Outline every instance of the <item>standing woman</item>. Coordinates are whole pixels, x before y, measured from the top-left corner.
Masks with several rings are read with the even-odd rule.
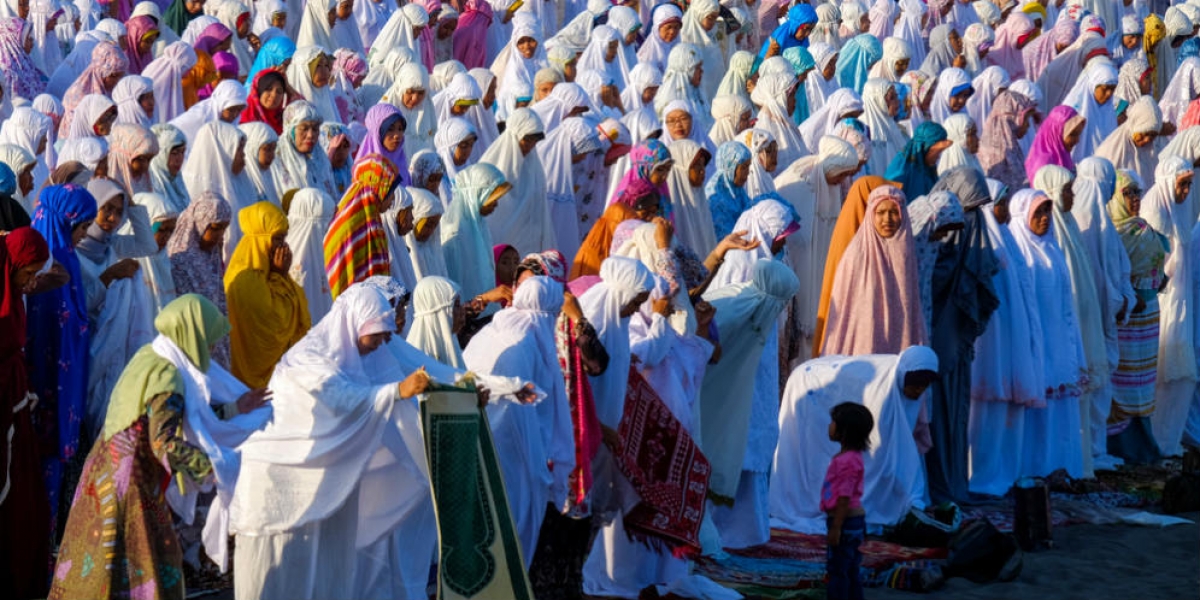
[[[38,68],[26,50],[33,35],[29,22],[17,17],[0,18],[0,67],[0,76],[3,80],[3,87],[5,95],[4,101],[10,105],[12,97],[21,97],[30,101],[46,90],[48,75]]]
[[[833,283],[822,355],[896,354],[913,345],[925,345],[927,341],[925,321],[921,308],[917,262],[904,194],[896,186],[884,185],[871,191],[866,212],[870,226],[860,228],[844,254]],[[872,297],[874,305],[869,307],[858,300],[864,297]]]
[[[710,206],[704,190],[705,173],[713,155],[693,140],[681,140],[670,145],[669,150],[672,161],[672,167],[667,180],[672,206],[676,239],[683,245],[697,254],[706,254],[717,245]]]
[[[289,227],[286,242],[295,254],[289,276],[304,290],[312,322],[320,321],[329,311],[333,301],[325,268],[323,241],[337,210],[337,204],[327,195],[313,188],[305,188],[296,193],[289,206],[288,217]]]
[[[172,125],[164,123],[153,126],[151,130],[156,136],[158,144],[158,152],[151,161],[149,172],[153,191],[161,195],[168,206],[179,213],[187,208],[191,200],[181,172],[187,152],[187,139],[181,130]]]
[[[364,123],[367,134],[355,158],[355,163],[369,156],[381,156],[391,163],[391,168],[397,172],[397,184],[405,186],[410,185],[409,159],[404,147],[407,128],[407,121],[398,107],[388,103],[380,103],[368,109]]]
[[[1028,189],[1017,192],[1012,201],[1012,232],[1026,264],[1031,270],[1033,288],[1040,322],[1043,348],[1056,348],[1044,354],[1043,369],[1044,401],[1026,410],[1024,443],[1021,453],[1022,475],[1045,476],[1063,467],[1073,477],[1080,477],[1083,468],[1080,435],[1081,429],[1078,398],[1086,364],[1072,297],[1070,274],[1066,259],[1055,238],[1052,221],[1053,201],[1042,192]]]
[[[29,388],[39,399],[33,415],[41,450],[42,466],[50,510],[47,530],[39,531],[32,541],[55,539],[58,520],[57,514],[60,503],[73,490],[64,488],[64,470],[69,462],[77,461],[87,396],[87,378],[91,335],[89,322],[86,289],[75,248],[97,216],[97,202],[85,188],[70,184],[47,187],[42,193],[31,226],[46,239],[53,259],[64,268],[71,280],[63,287],[27,298]]]
[[[234,125],[218,121],[205,124],[197,134],[189,159],[183,168],[183,177],[190,194],[212,192],[228,201],[235,213],[252,203],[256,197],[255,189],[246,174],[245,135]],[[235,223],[225,238],[225,257],[231,255],[241,236],[241,228]]]
[[[238,128],[246,138],[244,152],[246,164],[245,171],[257,194],[257,201],[266,201],[282,206],[282,195],[279,191],[278,187],[284,177],[281,163],[277,158],[278,136],[269,125],[260,122],[242,123]]]
[[[934,121],[926,121],[917,127],[911,140],[906,144],[901,152],[892,158],[884,175],[888,180],[898,183],[905,192],[906,197],[914,199],[929,192],[938,178],[937,169],[938,162],[942,154],[952,143],[947,139],[948,135],[944,127]]]
[[[983,126],[979,161],[988,177],[999,180],[1011,189],[1021,189],[1029,185],[1024,169],[1025,157],[1020,146],[1020,140],[1027,132],[1033,121],[1039,120],[1035,104],[1023,96],[1005,90],[997,96]]]
[[[48,244],[39,232],[29,227],[20,227],[7,232],[0,244],[0,294],[0,328],[7,332],[0,344],[0,375],[6,383],[0,390],[0,430],[7,432],[6,443],[0,447],[0,464],[4,465],[3,472],[5,494],[0,509],[0,582],[17,598],[36,598],[45,594],[45,583],[49,578],[48,564],[50,539],[45,530],[51,512],[47,505],[39,448],[32,417],[31,387],[24,348],[27,341],[25,295],[35,290],[38,272],[51,256]],[[52,329],[37,332],[38,337],[47,336]]]
[[[292,253],[286,242],[288,227],[286,216],[278,207],[262,201],[244,209],[238,215],[243,235],[229,262],[224,281],[231,326],[232,373],[246,385],[256,388],[266,386],[280,357],[307,332],[311,324],[304,292],[288,275],[292,260]]]
[[[96,45],[91,54],[91,62],[83,72],[65,92],[63,98],[64,114],[59,126],[59,137],[66,138],[74,118],[76,109],[85,96],[93,93],[108,96],[116,85],[126,74],[128,67],[128,61],[125,55],[115,43],[101,42]]]
[[[1025,172],[1028,181],[1032,181],[1037,173],[1043,166],[1051,164],[1060,166],[1068,170],[1075,170],[1075,163],[1072,157],[1072,151],[1078,143],[1088,121],[1074,109],[1064,104],[1053,108],[1039,127],[1025,161]]]
[[[279,160],[283,168],[283,177],[284,189],[276,188],[281,197],[289,191],[309,187],[314,187],[323,191],[332,197],[337,196],[329,174],[331,170],[328,158],[319,144],[319,130],[323,119],[312,104],[302,99],[290,104],[284,112],[284,128],[277,151]]]
[[[198,294],[212,302],[224,314],[228,312],[224,284],[225,267],[222,258],[223,240],[232,218],[232,211],[229,204],[221,197],[211,192],[204,192],[197,196],[180,215],[176,225],[176,232],[168,242],[167,251],[171,267],[171,276],[179,295]],[[213,349],[212,358],[227,369],[230,364],[229,340],[222,340]]]
[[[385,158],[378,155],[368,155],[355,163],[353,183],[338,204],[336,213],[324,237],[324,264],[333,300],[353,284],[375,275],[389,275],[391,270],[387,235],[383,225],[382,216],[390,207],[398,170]]]
[[[555,248],[557,244],[546,201],[546,178],[540,158],[534,151],[536,144],[546,136],[538,115],[529,109],[518,109],[508,116],[506,131],[484,154],[481,160],[492,164],[499,168],[507,180],[520,182],[519,187],[515,188],[508,201],[499,206],[488,222],[494,243],[511,243],[523,254]]]
[[[249,88],[249,93],[246,99],[246,106],[239,118],[239,123],[261,122],[271,127],[277,135],[282,133],[283,123],[284,105],[287,99],[287,80],[281,71],[274,69],[263,69],[256,74]]]
[[[458,283],[465,298],[473,299],[495,287],[493,274],[495,270],[492,242],[490,232],[483,220],[494,211],[513,187],[497,168],[487,163],[482,163],[465,168],[455,179],[454,198],[447,210],[441,226],[440,236],[449,278]]]

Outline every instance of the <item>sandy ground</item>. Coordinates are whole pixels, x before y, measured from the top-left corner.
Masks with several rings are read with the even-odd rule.
[[[979,585],[963,579],[950,579],[943,589],[926,596],[967,600],[1046,599],[1115,600],[1200,600],[1200,526],[1194,523],[1160,529],[1125,525],[1077,525],[1056,529],[1054,535],[1056,546],[1052,549],[1026,554],[1021,574],[1014,582]],[[868,589],[866,594],[867,600],[916,599],[923,595],[883,589]],[[1200,513],[1178,515],[1199,522]]]

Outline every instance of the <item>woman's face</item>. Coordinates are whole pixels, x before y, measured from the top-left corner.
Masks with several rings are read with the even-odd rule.
[[[948,103],[951,113],[957,113],[963,110],[965,107],[971,94],[969,90],[964,90],[964,91],[952,96],[948,99]]]
[[[490,110],[494,106],[496,98],[497,81],[494,77],[489,84],[487,89],[483,96],[481,103],[482,107],[486,110]]]
[[[240,116],[246,105],[234,105],[222,110],[220,116],[221,121],[228,123],[234,123]]]
[[[979,152],[980,140],[977,128],[974,125],[967,130],[966,141],[966,150],[971,154],[975,154]]]
[[[436,195],[439,191],[439,188],[444,177],[444,173],[437,172],[429,175],[426,179],[422,187],[426,190]]]
[[[130,162],[130,169],[131,175],[135,178],[145,176],[148,172],[151,161],[153,158],[153,154],[145,154],[143,155],[135,156]]]
[[[149,34],[145,35],[139,40],[137,50],[140,55],[146,55],[150,53],[155,43],[160,35],[158,31],[151,31]]]
[[[705,152],[698,152],[696,156],[689,165],[688,174],[688,182],[694,188],[699,188],[704,185],[706,177],[706,169],[708,162],[708,157]]]
[[[317,142],[319,133],[319,122],[315,121],[305,121],[298,124],[294,130],[294,143],[297,151],[303,154],[308,154],[312,152]]]
[[[701,84],[703,76],[703,65],[699,63],[693,71],[690,82],[693,87],[699,87]]]
[[[619,50],[619,40],[612,40],[608,45],[606,49],[604,58],[605,62],[611,62],[616,59],[618,48]]]
[[[1040,237],[1046,235],[1049,231],[1053,206],[1051,202],[1042,202],[1034,211],[1029,220],[1029,226],[1031,231],[1036,235]]]
[[[1134,133],[1131,140],[1135,147],[1140,148],[1146,147],[1153,143],[1159,134],[1156,130],[1151,132],[1142,132]]]
[[[1081,119],[1075,126],[1065,130],[1062,139],[1064,146],[1067,151],[1071,151],[1077,145],[1080,140],[1083,128],[1086,122],[1085,120]]]
[[[13,286],[22,293],[27,293],[32,290],[37,278],[37,274],[42,268],[43,264],[31,264],[17,269],[13,276]]]
[[[86,236],[91,222],[86,221],[76,225],[72,230],[72,247],[77,246],[80,241]]]
[[[112,127],[117,117],[117,108],[114,106],[104,112],[97,121],[93,124],[93,130],[96,135],[103,137],[109,135]]]
[[[545,99],[553,90],[557,82],[551,81],[544,81],[535,85],[535,102]]]
[[[701,19],[700,24],[702,28],[706,31],[711,31],[713,27],[714,27],[719,16],[719,12],[713,12],[706,15]]]
[[[410,110],[414,109],[423,102],[426,96],[426,90],[418,88],[411,88],[403,91],[401,102],[404,108]]]
[[[658,35],[662,41],[669,44],[675,41],[678,37],[681,30],[681,22],[672,21],[663,24],[658,27]]]
[[[282,81],[274,80],[264,89],[260,88],[258,97],[261,105],[267,110],[277,110],[281,108],[286,98],[286,91]]]
[[[1142,95],[1147,95],[1151,93],[1152,89],[1153,80],[1151,76],[1154,72],[1153,70],[1148,70],[1138,79],[1139,89]]]
[[[138,97],[138,103],[141,108],[147,117],[153,118],[156,105],[155,98],[153,92],[148,92]]]
[[[900,107],[899,97],[894,86],[889,86],[884,98],[888,113],[891,118],[894,119],[899,115]]]
[[[520,258],[518,252],[510,246],[502,252],[496,265],[496,272],[497,280],[511,285],[514,281],[517,268],[520,262]]]
[[[1011,214],[1009,208],[1009,201],[1007,197],[997,200],[993,205],[993,214],[999,224],[1008,224],[1011,219]]]
[[[523,156],[527,156],[535,148],[537,143],[542,138],[534,136],[524,136],[519,142],[519,147]]]
[[[1194,171],[1188,171],[1177,176],[1175,186],[1175,204],[1183,204],[1187,199],[1190,193],[1194,175]]]
[[[665,124],[673,139],[686,139],[691,135],[693,123],[692,116],[684,110],[676,109],[666,115]]]
[[[325,87],[330,83],[332,72],[332,64],[328,55],[322,54],[318,60],[316,66],[313,70],[312,75],[312,83],[314,87],[319,88]]]
[[[391,121],[381,137],[381,143],[385,150],[390,153],[397,151],[403,143],[405,131],[405,124],[402,119],[396,118]]]
[[[778,166],[778,145],[776,141],[770,141],[758,154],[758,160],[765,171],[769,174],[773,174]]]
[[[963,42],[962,38],[957,31],[951,30],[947,37],[951,47],[955,53],[961,54],[963,51]]]
[[[517,42],[517,49],[521,56],[526,59],[532,59],[534,56],[538,46],[538,42],[534,38],[527,36],[520,38]]]
[[[222,244],[225,232],[230,224],[229,220],[209,224],[201,237],[199,245],[202,250],[206,251],[210,251]]]
[[[124,194],[119,194],[100,206],[95,219],[95,223],[104,231],[108,233],[114,232],[121,222],[124,214]]]
[[[33,191],[34,185],[34,178],[33,171],[36,164],[32,165],[21,171],[18,177],[18,185],[22,195],[28,196]]]
[[[1126,205],[1127,211],[1132,215],[1138,215],[1140,210],[1141,200],[1141,192],[1136,185],[1129,185],[1122,189],[1122,196]]]
[[[1061,191],[1063,210],[1064,213],[1072,211],[1075,199],[1075,194],[1073,188],[1072,182],[1067,182]]]
[[[643,105],[651,105],[653,102],[659,90],[659,86],[651,86],[643,89],[641,97]]]
[[[645,222],[649,222],[661,214],[660,200],[656,193],[641,199],[635,204],[634,209],[635,217],[639,220]]]
[[[270,143],[265,143],[260,146],[256,157],[260,170],[265,170],[270,168],[276,157],[277,142],[272,142]]]
[[[190,14],[195,15],[199,14],[203,9],[206,0],[185,0],[184,6],[186,11]]]
[[[282,30],[286,28],[287,24],[287,12],[277,12],[272,14],[271,19],[271,24],[272,26]]]
[[[829,60],[821,72],[822,76],[826,81],[830,81],[836,73],[836,67],[838,56],[836,52]]]
[[[177,218],[172,217],[158,222],[158,228],[154,234],[157,246],[160,251],[164,249],[176,228],[177,222]]]
[[[873,214],[873,220],[874,226],[877,232],[882,238],[889,239],[895,236],[899,230],[901,223],[901,215],[899,205],[893,201],[884,201],[878,203]]]
[[[621,308],[620,315],[621,318],[628,318],[637,312],[642,304],[646,302],[650,296],[650,291],[645,291],[636,296],[627,304]]]
[[[911,59],[905,58],[906,59],[901,59],[894,62],[893,67],[894,75],[898,78],[908,71],[910,65]]]
[[[1102,85],[1094,87],[1094,98],[1097,103],[1102,106],[1109,102],[1115,91],[1115,86],[1109,85]]]
[[[925,156],[925,162],[926,166],[932,167],[936,166],[941,155],[944,151],[952,145],[951,140],[941,140],[930,147]]]
[[[446,19],[439,22],[436,33],[438,40],[445,40],[451,38],[458,24],[458,19]]]
[[[392,333],[386,331],[357,337],[356,342],[357,349],[360,356],[368,355],[390,341]]]
[[[737,187],[741,187],[745,185],[748,179],[750,168],[750,161],[746,161],[741,163],[735,168],[733,176],[733,185]]]
[[[453,152],[453,159],[455,166],[460,167],[464,165],[470,157],[473,151],[477,139],[477,135],[471,134],[455,146]]]
[[[414,236],[418,242],[427,242],[436,232],[437,228],[440,223],[441,215],[435,215],[421,219],[417,222],[414,231]]]
[[[245,149],[246,140],[240,140],[232,160],[230,170],[234,175],[238,175],[244,172],[246,162]]]
[[[673,161],[667,160],[655,166],[651,171],[648,178],[650,182],[656,186],[660,186],[664,184],[673,166]]]
[[[345,20],[350,18],[353,14],[354,0],[343,0],[337,4],[337,18],[340,20]]]

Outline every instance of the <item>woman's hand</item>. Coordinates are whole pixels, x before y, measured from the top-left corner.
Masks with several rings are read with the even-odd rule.
[[[708,336],[710,324],[715,316],[716,308],[706,301],[702,300],[694,304],[694,310],[697,321],[697,335],[704,338]]]
[[[258,388],[247,392],[240,396],[236,402],[237,408],[239,414],[247,414],[265,405],[270,402],[273,396],[272,392],[267,388]]]
[[[537,398],[537,392],[533,383],[526,383],[522,388],[517,391],[514,395],[518,402],[522,404],[532,404]]]
[[[480,302],[485,306],[490,303],[511,303],[513,295],[512,288],[505,286],[499,286],[481,294],[474,299]]]
[[[279,245],[272,250],[271,257],[271,271],[286,276],[291,266],[293,257],[290,248],[286,245]]]
[[[731,250],[741,250],[746,251],[754,249],[760,246],[761,242],[757,240],[749,240],[745,238],[748,232],[744,230],[731,233],[719,242],[717,247],[714,252],[719,260],[723,260],[726,253]]]
[[[659,314],[665,318],[670,316],[673,312],[672,307],[672,299],[669,297],[662,297],[664,298],[659,298],[652,301],[652,308],[653,312]]]
[[[576,297],[570,291],[564,291],[564,300],[561,311],[569,319],[578,325],[586,321],[586,319]]]
[[[481,385],[476,387],[477,402],[478,400],[478,407],[482,409],[486,407],[490,400],[490,390]]]
[[[130,278],[139,271],[139,265],[136,260],[127,258],[119,261],[107,268],[99,277],[101,281],[106,287],[110,286],[113,281]]]
[[[655,236],[656,243],[659,249],[664,249],[669,248],[672,237],[674,232],[673,227],[668,220],[663,217],[655,217],[651,222],[656,225]]]
[[[404,398],[411,398],[425,392],[428,388],[431,381],[424,367],[411,374],[400,383],[398,388],[400,396]]]
[[[768,48],[765,56],[769,58],[775,56],[779,55],[781,52],[781,48],[780,44],[776,41],[774,37],[769,37]]]

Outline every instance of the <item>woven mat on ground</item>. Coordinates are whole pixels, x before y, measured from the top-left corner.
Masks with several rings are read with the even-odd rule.
[[[778,590],[800,590],[824,587],[826,547],[825,536],[804,534],[773,528],[770,542],[761,546],[731,552],[729,556],[720,560],[702,558],[696,562],[696,572],[743,593],[772,598],[792,598],[796,595],[774,595],[751,591],[748,586]],[[946,557],[946,549],[913,548],[870,539],[862,545],[864,581],[871,581],[897,563]]]

